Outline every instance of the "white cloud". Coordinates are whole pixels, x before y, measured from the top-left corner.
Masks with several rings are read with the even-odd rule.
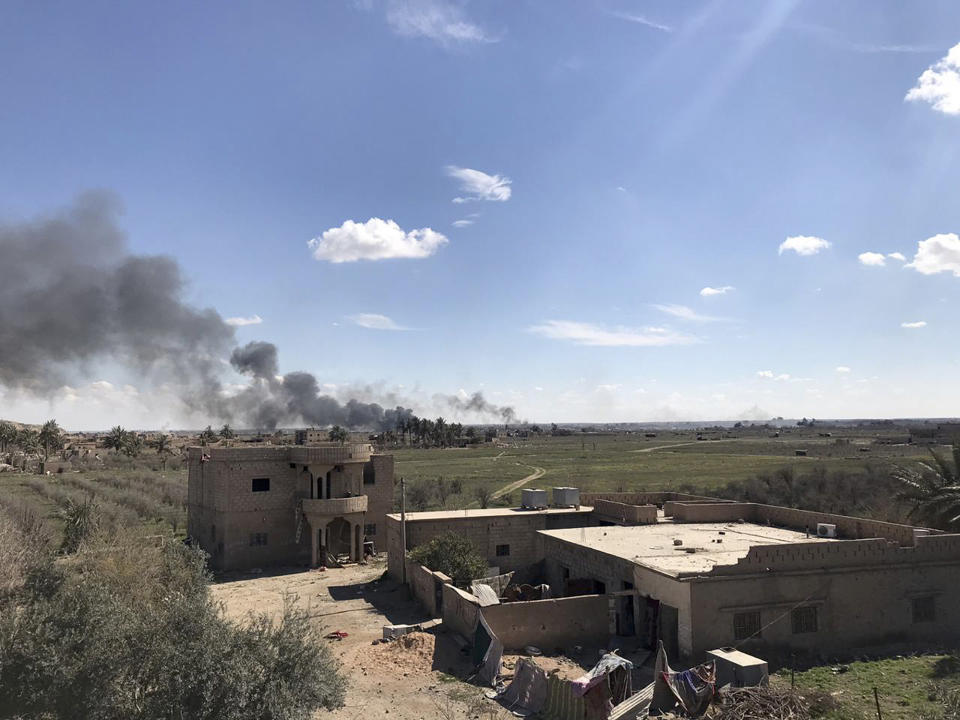
[[[496,38],[491,37],[478,25],[468,20],[459,6],[447,0],[387,0],[386,21],[397,34],[410,37],[425,37],[446,46],[458,44],[497,42]]]
[[[512,194],[511,186],[512,182],[509,178],[499,175],[490,175],[478,170],[450,165],[446,169],[447,174],[460,182],[460,189],[469,195],[454,198],[453,202],[458,203],[481,200],[502,202],[509,200]]]
[[[865,252],[858,255],[858,259],[861,264],[869,266],[885,266],[885,258],[884,254],[875,252]]]
[[[765,378],[773,378],[774,376],[773,372],[769,370],[761,370],[756,373],[758,377]]]
[[[663,312],[672,316],[685,320],[699,322],[716,322],[725,320],[725,318],[703,315],[698,313],[689,307],[677,304],[655,304],[654,307]]]
[[[389,330],[393,331],[409,329],[398,324],[389,317],[381,314],[371,313],[357,313],[346,318],[358,326],[365,328],[379,330]]]
[[[458,219],[452,223],[453,226],[458,228],[470,226],[470,225],[474,224],[474,220],[470,219]]]
[[[775,375],[773,371],[769,370],[757,371],[756,375],[760,378],[765,379],[771,379],[777,381],[789,381],[793,378],[791,375],[784,373]],[[794,378],[795,381],[801,381],[806,380],[803,378]]]
[[[307,241],[314,258],[335,263],[396,258],[424,258],[433,254],[448,241],[445,236],[427,227],[406,232],[392,220],[385,221],[375,217],[362,224],[348,219],[339,227],[328,229],[320,237]]]
[[[938,234],[925,240],[918,242],[918,247],[912,262],[906,265],[923,274],[936,274],[942,272],[951,271],[955,276],[960,277],[960,237],[954,233]]]
[[[846,366],[838,366],[834,369],[837,373],[846,374],[851,372],[851,368]]]
[[[570,321],[550,320],[527,329],[531,332],[548,338],[568,341],[580,345],[614,347],[648,347],[689,344],[698,342],[697,338],[685,334],[667,331],[661,328],[630,328],[619,326],[608,329],[593,324]]]
[[[916,85],[908,91],[905,97],[906,101],[921,101],[929,103],[935,110],[950,115],[960,115],[960,42],[948,51],[947,55],[922,73],[918,79]]]
[[[793,236],[787,238],[784,242],[780,244],[778,254],[782,254],[786,251],[793,251],[802,256],[810,256],[818,253],[819,251],[830,247],[830,243],[824,239],[813,236]]]
[[[673,28],[669,26],[649,19],[639,14],[614,11],[609,11],[608,14],[619,19],[638,24],[664,32],[673,32]]]
[[[927,325],[926,321],[915,321],[913,322],[905,322],[901,323],[901,327],[904,328],[914,329],[926,327]]]
[[[716,288],[707,286],[701,289],[699,293],[702,296],[706,297],[720,295],[724,295],[735,289],[733,286],[724,286]]]
[[[906,262],[906,257],[902,253],[898,252],[894,252],[889,254],[888,252],[887,257],[901,262]]]
[[[237,327],[262,324],[263,320],[259,315],[255,314],[248,317],[231,317],[225,319],[226,324]]]

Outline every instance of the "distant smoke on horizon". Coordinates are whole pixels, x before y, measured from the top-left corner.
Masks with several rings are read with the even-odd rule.
[[[124,234],[115,222],[121,205],[111,192],[90,192],[79,196],[72,206],[51,215],[19,223],[0,223],[0,250],[4,271],[0,294],[0,386],[47,397],[78,375],[87,375],[95,363],[111,358],[135,369],[149,380],[175,384],[179,396],[189,409],[228,422],[238,421],[262,429],[275,429],[279,424],[341,425],[352,428],[390,429],[414,411],[398,404],[394,393],[377,394],[369,385],[362,394],[368,401],[373,396],[394,407],[352,398],[343,402],[323,392],[314,374],[294,371],[279,377],[278,349],[271,342],[255,341],[242,346],[236,344],[235,330],[214,308],[196,309],[183,300],[185,281],[179,265],[173,257],[131,255]],[[510,422],[516,418],[512,409],[489,404],[479,392],[465,400],[457,396],[435,395],[453,412]],[[226,394],[221,380],[226,356],[235,370],[250,379],[249,385],[233,395]]]

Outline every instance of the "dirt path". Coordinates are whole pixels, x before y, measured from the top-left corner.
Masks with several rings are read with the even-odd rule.
[[[667,445],[663,445],[627,451],[634,453],[649,453],[654,451],[676,447],[696,445],[703,441],[691,441],[689,442],[684,442]]]
[[[482,688],[455,681],[469,675],[471,666],[448,632],[423,633],[411,647],[371,643],[381,638],[383,625],[424,622],[429,619],[416,602],[410,600],[406,589],[389,579],[381,579],[386,563],[382,560],[366,565],[355,565],[323,571],[290,570],[277,574],[232,573],[220,578],[211,588],[214,598],[223,603],[227,617],[243,622],[253,612],[279,617],[286,596],[307,612],[324,632],[341,631],[349,634],[342,640],[324,640],[341,663],[348,685],[345,706],[331,713],[320,711],[315,717],[342,720],[381,717],[400,720],[425,720],[429,718],[477,716],[473,706],[478,702],[491,704],[482,697]]]
[[[527,483],[540,478],[546,473],[546,469],[536,466],[526,466],[531,468],[535,471],[521,479],[509,484],[492,494],[492,498],[496,499],[505,495],[521,487]]]

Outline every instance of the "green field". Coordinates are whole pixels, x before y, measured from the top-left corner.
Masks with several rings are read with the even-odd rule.
[[[822,438],[815,432],[793,432],[781,438],[751,436],[698,441],[694,432],[665,432],[650,439],[641,434],[577,434],[569,436],[535,436],[529,439],[508,438],[501,444],[487,444],[474,448],[422,449],[395,449],[396,475],[410,482],[434,483],[437,478],[462,481],[463,492],[447,499],[447,507],[458,508],[473,503],[477,486],[484,485],[496,491],[529,475],[540,467],[546,472],[529,487],[575,486],[584,491],[672,490],[686,485],[705,490],[789,466],[799,470],[819,464],[831,470],[859,471],[867,462],[886,465],[911,463],[926,456],[926,450],[912,446],[875,444],[876,437]],[[795,456],[798,448],[807,451],[806,457]]]
[[[838,703],[838,708],[824,716],[825,720],[874,720],[877,716],[873,688],[878,688],[881,712],[884,720],[935,720],[957,717],[943,714],[943,703],[937,698],[936,687],[957,689],[960,684],[960,662],[955,656],[937,655],[920,655],[838,665],[817,667],[795,674],[796,686],[802,690],[811,689],[829,693]],[[790,685],[790,670],[779,671],[771,681],[786,686]]]

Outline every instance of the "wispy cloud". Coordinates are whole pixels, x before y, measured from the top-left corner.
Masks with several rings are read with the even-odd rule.
[[[710,287],[709,286],[701,289],[699,293],[702,297],[707,297],[720,295],[724,295],[731,291],[735,290],[734,286]]]
[[[263,322],[262,318],[259,315],[255,314],[247,317],[231,317],[225,319],[226,324],[236,327],[240,327],[252,325],[257,325]]]
[[[374,217],[363,223],[347,220],[339,227],[328,229],[319,237],[311,239],[308,244],[315,259],[335,263],[398,258],[424,258],[432,255],[449,240],[445,236],[429,228],[423,228],[406,232],[395,222]]]
[[[836,372],[842,374],[847,374],[851,372],[851,368],[847,366],[837,366],[835,369]]]
[[[470,219],[460,219],[453,221],[452,225],[458,228],[465,227],[474,224],[474,220]]]
[[[818,253],[822,250],[830,247],[830,243],[822,238],[811,236],[793,236],[788,238],[780,244],[778,254],[782,255],[785,251],[792,251],[802,256],[811,256]]]
[[[696,322],[719,322],[727,320],[726,318],[705,315],[698,313],[691,308],[683,305],[675,304],[655,304],[654,307],[667,314],[684,320]]]
[[[386,18],[389,25],[399,35],[410,37],[424,37],[445,46],[497,42],[498,38],[492,37],[480,26],[467,18],[461,6],[447,0],[386,0]]]
[[[530,327],[527,331],[552,339],[567,341],[578,345],[612,347],[653,347],[675,345],[684,345],[699,342],[699,338],[689,335],[670,331],[663,328],[632,328],[620,326],[607,328],[592,324],[572,321],[549,320],[541,324]]]
[[[898,252],[887,253],[887,257],[901,262],[906,262],[906,257],[902,253]]]
[[[459,181],[461,191],[468,195],[454,198],[452,202],[459,203],[474,201],[495,201],[504,202],[510,199],[512,192],[512,181],[508,178],[499,174],[491,175],[478,170],[450,165],[446,169],[447,174]]]
[[[823,43],[839,49],[860,53],[869,54],[881,53],[920,54],[938,52],[943,48],[924,44],[877,42],[863,42],[853,41],[836,29],[811,23],[796,22],[791,24],[792,28],[817,38]]]
[[[657,30],[668,33],[673,32],[674,28],[670,26],[650,19],[640,14],[607,10],[607,14],[611,16],[622,20],[641,25]]]
[[[914,329],[923,328],[927,326],[926,321],[920,321],[906,322],[902,322],[901,325],[902,328]]]
[[[936,274],[943,272],[952,272],[956,277],[960,277],[960,237],[953,232],[948,234],[939,234],[919,242],[914,258],[907,266],[925,275]]]
[[[919,101],[926,102],[939,112],[950,115],[960,115],[960,42],[948,51],[947,55],[931,66],[920,75],[915,86],[909,90],[904,99],[908,101]]]
[[[396,331],[407,330],[408,328],[398,324],[392,319],[386,315],[373,313],[359,313],[346,317],[354,324],[367,329]]]

